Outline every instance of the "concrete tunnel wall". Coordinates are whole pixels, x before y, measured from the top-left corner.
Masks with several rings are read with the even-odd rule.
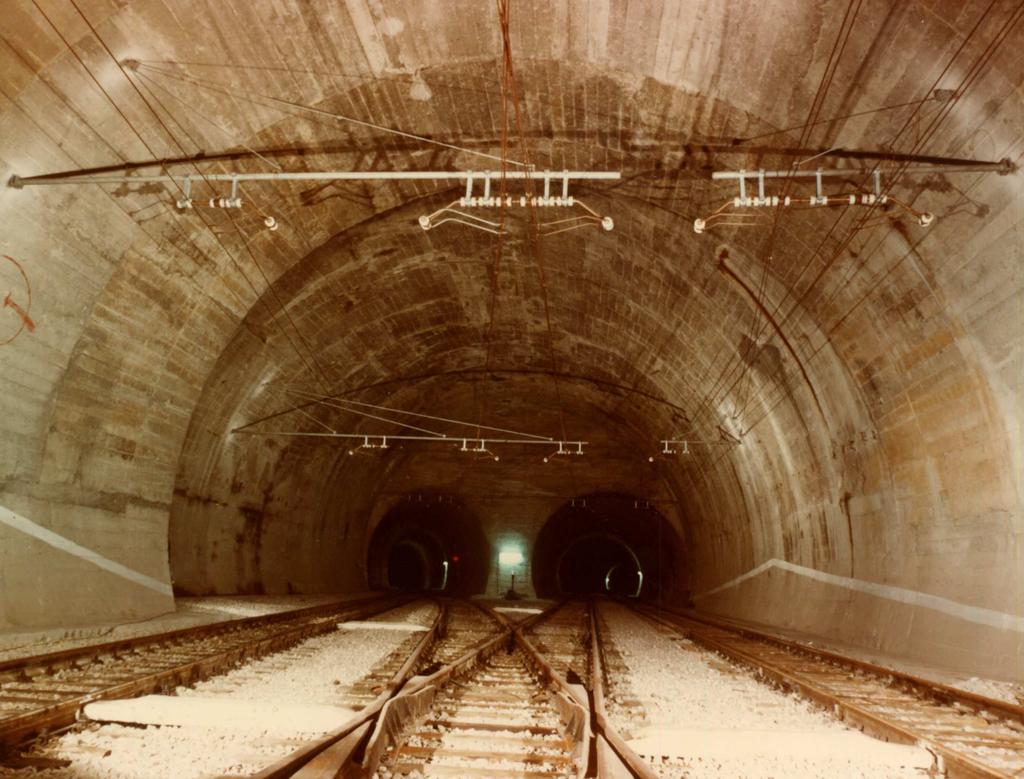
[[[675,602],[692,592],[696,606],[977,672],[1018,677],[1024,667],[1022,545],[1022,175],[931,175],[902,181],[893,192],[938,216],[930,229],[895,222],[856,235],[842,251],[819,212],[786,214],[766,277],[763,231],[734,229],[696,237],[690,224],[731,193],[690,172],[755,162],[710,151],[712,144],[798,125],[807,116],[842,18],[842,4],[785,3],[770,15],[741,2],[598,4],[513,2],[513,45],[531,155],[538,166],[663,171],[663,178],[629,180],[614,193],[578,192],[617,222],[615,232],[575,232],[545,240],[539,256],[528,241],[507,242],[488,349],[483,347],[495,244],[459,228],[422,233],[414,220],[454,195],[426,184],[250,187],[252,207],[233,215],[177,212],[173,192],[151,186],[0,188],[1,254],[16,260],[31,282],[31,332],[13,306],[0,309],[0,373],[0,625],[51,625],[146,617],[172,608],[171,584],[188,592],[346,591],[366,586],[365,555],[374,524],[396,495],[428,489],[457,495],[483,520],[488,538],[511,532],[528,541],[564,499],[606,489],[664,502],[684,553]],[[309,121],[148,71],[118,70],[96,36],[121,60],[307,66],[304,72],[206,68],[201,77],[440,137],[492,154],[500,149],[497,22],[491,7],[470,1],[439,15],[434,4],[322,4],[176,4],[152,0],[83,9],[95,32],[70,8],[47,6],[50,21],[21,0],[7,10],[0,63],[0,178],[204,152],[243,144],[264,149],[326,142],[332,155],[306,153],[309,167],[479,167],[474,156]],[[954,90],[999,32],[1011,6],[999,2],[971,35],[984,4],[910,2],[862,12],[826,95],[821,116],[838,116],[921,99],[933,85]],[[342,448],[231,433],[236,427],[290,405],[282,386],[330,392],[396,408],[475,419],[483,401],[494,424],[592,440],[594,454],[578,462],[541,463],[535,453],[503,452],[500,464],[414,447],[352,458]],[[1019,27],[922,149],[930,154],[1020,161],[1024,106]],[[806,140],[811,148],[914,148],[899,110],[817,125]],[[725,361],[743,358],[762,286],[766,310],[797,308],[771,328],[741,384],[715,382]],[[670,432],[718,441],[721,429],[744,436],[742,446],[647,461]],[[0,259],[0,293],[29,303],[18,266]],[[539,262],[544,261],[553,338],[546,331]],[[264,231],[260,209],[274,214],[282,229]],[[217,127],[173,101],[169,93],[216,120]],[[962,43],[963,52],[940,83],[935,80]],[[799,131],[767,139],[795,146]],[[767,167],[792,164],[763,150]]]

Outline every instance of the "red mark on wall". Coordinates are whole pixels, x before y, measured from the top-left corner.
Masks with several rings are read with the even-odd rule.
[[[30,314],[32,299],[32,292],[28,276],[20,262],[7,255],[0,255],[0,291],[7,288],[0,306],[0,346],[8,345],[25,331],[34,332],[36,325]]]

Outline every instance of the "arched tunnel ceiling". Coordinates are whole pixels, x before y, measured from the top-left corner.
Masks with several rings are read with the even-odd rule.
[[[420,182],[247,184],[241,211],[177,210],[173,187],[145,185],[3,189],[4,254],[19,260],[31,279],[33,330],[2,348],[6,445],[0,449],[3,505],[161,580],[172,576],[185,589],[358,587],[361,571],[305,562],[310,556],[358,558],[391,497],[432,488],[477,495],[479,513],[501,494],[510,502],[493,517],[518,517],[528,535],[567,497],[607,489],[662,501],[687,551],[686,587],[700,594],[773,559],[1010,612],[1021,603],[1020,293],[1021,175],[940,172],[897,178],[891,193],[938,218],[927,230],[890,212],[868,229],[856,230],[857,209],[787,209],[774,230],[723,226],[698,237],[691,226],[734,195],[734,184],[710,181],[711,169],[781,169],[822,152],[827,167],[872,165],[844,149],[1019,161],[1024,109],[1018,8],[1011,2],[869,4],[858,9],[844,44],[844,2],[780,4],[767,14],[744,3],[514,2],[510,35],[520,115],[510,112],[505,156],[549,169],[621,170],[621,182],[580,185],[574,193],[616,225],[533,240],[521,213],[511,213],[505,241],[455,224],[423,232],[415,220],[459,196],[451,186]],[[7,177],[201,155],[202,161],[172,170],[491,169],[502,154],[501,26],[489,2],[177,3],[142,0],[117,5],[18,0],[2,33],[1,174]],[[540,452],[495,448],[502,461],[468,460],[454,449],[412,445],[351,457],[338,445],[230,432],[299,402],[286,388],[593,443],[583,458],[543,464]],[[680,433],[709,443],[684,456],[658,457],[659,439]],[[315,430],[318,423],[293,411],[248,429]],[[339,429],[369,433],[376,422],[319,408],[320,418]],[[332,113],[429,137],[441,146],[339,120]],[[993,576],[948,576],[968,558]],[[18,294],[13,269],[0,276]],[[8,305],[2,324],[19,324]],[[151,593],[136,608],[158,607]]]

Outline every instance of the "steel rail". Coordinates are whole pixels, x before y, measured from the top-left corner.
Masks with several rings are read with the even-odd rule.
[[[78,661],[97,656],[116,655],[122,652],[134,651],[149,644],[160,644],[172,640],[191,637],[206,637],[243,628],[253,627],[301,618],[328,614],[351,607],[355,608],[376,602],[395,601],[394,597],[386,595],[376,595],[371,597],[337,601],[264,615],[236,618],[212,623],[94,644],[89,644],[64,650],[12,658],[0,661],[0,674],[27,668],[40,668],[46,670],[56,670],[73,665]],[[407,600],[410,596],[402,596],[402,600]]]
[[[965,706],[976,712],[984,711],[997,712],[1003,716],[1024,725],[1024,706],[985,696],[867,661],[822,648],[816,647],[768,633],[727,620],[701,614],[669,608],[659,607],[660,611],[675,617],[731,631],[750,638],[771,643],[787,650],[839,664],[883,678],[892,679],[891,685],[901,685],[933,698],[942,703]]]
[[[369,775],[375,770],[386,747],[396,739],[396,734],[403,730],[404,720],[415,713],[429,710],[440,687],[447,682],[476,668],[484,660],[511,640],[522,650],[542,681],[555,695],[555,705],[567,728],[576,731],[577,751],[577,777],[588,775],[588,749],[590,730],[589,707],[562,677],[557,674],[523,635],[525,631],[557,612],[562,604],[556,604],[542,613],[512,625],[505,616],[480,604],[475,604],[502,624],[502,631],[481,646],[471,649],[453,662],[429,676],[413,679],[387,705],[377,721],[374,731],[367,744],[359,775]],[[298,774],[295,779],[324,779],[328,777],[343,776],[343,766],[336,764],[332,767],[334,772]]]
[[[13,748],[34,736],[74,724],[82,707],[91,701],[133,697],[200,680],[227,670],[242,660],[257,657],[289,647],[308,637],[335,630],[336,617],[363,618],[396,607],[409,598],[379,597],[334,603],[264,616],[244,618],[29,657],[19,658],[0,663],[0,700],[5,686],[15,683],[28,685],[62,669],[90,671],[93,663],[104,667],[94,669],[97,679],[77,683],[81,687],[95,688],[83,693],[40,690],[31,697],[57,697],[29,711],[0,719],[0,747]],[[192,660],[155,671],[133,672],[130,665],[118,672],[116,663],[99,663],[103,659],[127,655],[126,659],[138,659],[138,650],[157,651],[161,645],[171,644],[170,649],[188,651],[188,640],[203,641],[241,636],[246,630],[259,630],[290,621],[296,625],[281,624],[281,630],[204,654]],[[105,672],[112,680],[111,685],[96,687]],[[74,678],[60,684],[75,686]]]
[[[279,779],[306,774],[321,775],[325,766],[339,761],[343,762],[367,733],[386,703],[390,700],[412,675],[423,654],[431,644],[444,634],[448,613],[448,603],[441,602],[438,614],[430,628],[424,635],[399,669],[388,682],[377,698],[350,719],[331,732],[303,746],[254,775],[252,779]]]
[[[1024,716],[1024,707],[970,693],[894,670],[727,623],[665,609],[655,613],[648,607],[630,606],[635,612],[684,636],[695,642],[740,664],[754,669],[783,688],[792,690],[870,735],[900,743],[922,745],[940,757],[949,776],[992,779],[1009,779],[1016,774],[982,763],[975,758],[928,735],[924,726],[908,726],[895,719],[882,716],[853,701],[853,696],[832,694],[824,685],[816,684],[812,675],[803,676],[799,670],[788,669],[778,661],[759,656],[755,647],[741,648],[701,632],[701,628],[727,632],[750,641],[764,641],[799,657],[818,660],[868,674],[873,679],[902,692],[910,692],[919,698],[931,699],[940,703],[964,706],[975,712],[997,712],[1020,724]]]
[[[604,688],[604,671],[603,650],[594,604],[590,604],[590,616],[592,671],[592,688],[594,700],[594,718],[596,725],[595,729],[604,740],[609,749],[634,776],[644,779],[657,779],[658,775],[645,760],[630,747],[626,741],[609,722],[605,701]],[[609,758],[606,751],[604,758]]]
[[[537,615],[514,625],[513,630],[515,643],[525,654],[533,666],[539,677],[563,696],[573,701],[584,716],[582,731],[583,742],[578,767],[577,776],[581,778],[585,776],[605,776],[600,770],[599,758],[596,750],[593,706],[585,686],[571,683],[549,663],[543,651],[537,648],[526,634],[553,618],[566,606],[566,602],[561,602]]]
[[[330,733],[313,740],[254,775],[251,779],[284,779],[288,777],[307,779],[338,776],[342,771],[351,770],[356,755],[361,751],[373,728],[386,711],[391,700],[410,689],[410,685],[417,680],[414,672],[427,650],[447,635],[450,612],[448,601],[443,601],[443,608],[434,624],[376,699],[349,720]],[[507,623],[499,614],[480,608],[501,627],[501,631],[481,646],[473,646],[466,655],[483,651],[508,635]]]

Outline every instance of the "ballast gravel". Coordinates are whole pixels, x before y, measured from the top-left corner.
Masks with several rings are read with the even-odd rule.
[[[419,640],[419,631],[352,628],[314,637],[288,650],[253,661],[230,672],[176,691],[178,697],[197,700],[196,720],[188,727],[135,727],[112,724],[95,724],[55,739],[44,752],[47,757],[72,760],[71,767],[38,771],[0,768],[0,777],[26,779],[154,779],[161,776],[188,779],[253,774],[293,751],[311,736],[299,726],[290,734],[279,721],[255,722],[249,728],[221,728],[215,715],[204,716],[201,704],[203,698],[251,702],[253,707],[288,704],[336,705],[350,685],[363,677],[405,642]],[[430,626],[436,614],[436,606],[419,602],[388,611],[370,621]]]
[[[373,593],[350,593],[325,595],[260,595],[180,597],[175,600],[175,611],[153,618],[129,623],[88,625],[27,631],[18,629],[0,631],[0,661],[77,648],[99,643],[128,639],[249,617],[256,617],[296,609],[362,598]]]
[[[602,604],[599,611],[606,648],[618,653],[629,672],[615,676],[608,695],[608,712],[618,730],[665,776],[722,778],[745,777],[859,777],[883,779],[925,776],[932,757],[923,749],[899,746],[875,740],[836,721],[798,697],[775,690],[758,681],[753,672],[738,667],[688,641],[657,629],[652,623],[618,604]]]

